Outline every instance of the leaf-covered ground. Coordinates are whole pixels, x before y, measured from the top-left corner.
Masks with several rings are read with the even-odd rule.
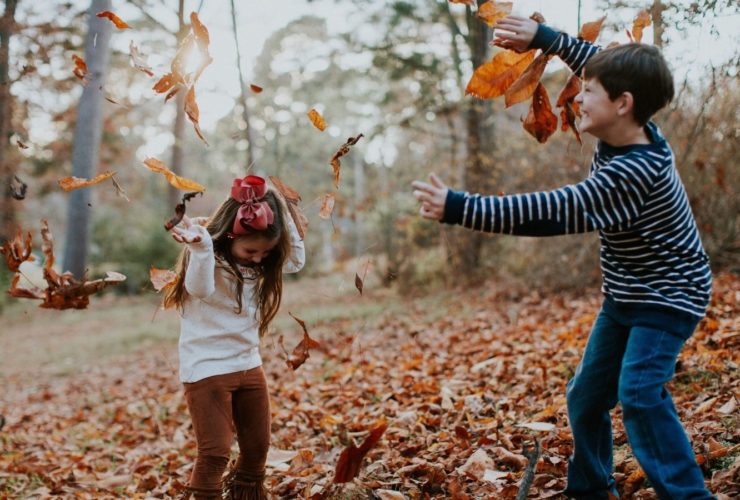
[[[563,392],[582,352],[601,298],[596,290],[577,296],[494,287],[413,300],[370,289],[361,298],[347,287],[340,293],[321,293],[320,287],[287,284],[305,300],[288,299],[285,309],[305,319],[310,332],[324,347],[294,373],[287,369],[274,336],[267,340],[263,350],[273,404],[273,438],[268,473],[268,487],[277,498],[307,498],[322,493],[329,498],[514,498],[525,473],[526,453],[538,439],[541,449],[529,498],[559,498],[571,445]],[[45,351],[44,335],[34,331],[34,320],[23,318],[27,311],[3,320],[8,329],[1,334],[4,363],[0,409],[5,421],[0,434],[0,498],[55,497],[82,498],[169,498],[181,495],[195,452],[183,394],[176,375],[176,334],[124,353],[85,360],[62,375],[38,368],[18,346],[37,349],[39,358],[53,356]],[[740,281],[736,276],[718,276],[711,311],[683,351],[670,389],[713,493],[728,499],[740,491],[740,432],[738,418],[740,346]],[[615,461],[620,490],[626,498],[655,498],[629,450],[617,408],[615,415]],[[342,486],[331,484],[338,455],[350,443],[358,444],[383,418],[389,426],[379,444],[366,456],[359,478]],[[48,326],[48,340],[58,346],[81,336],[95,340],[108,335],[115,322],[84,322],[87,310]],[[300,339],[301,329],[289,318],[278,325],[289,349]],[[150,327],[172,328],[172,316],[162,315]],[[535,430],[521,425],[535,422],[553,424],[553,429]],[[152,319],[129,314],[125,321],[147,323]],[[113,301],[104,301],[97,307],[122,308]]]

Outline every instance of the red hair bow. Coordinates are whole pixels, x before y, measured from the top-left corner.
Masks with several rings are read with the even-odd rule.
[[[254,175],[250,175],[244,178],[238,178],[233,181],[230,195],[233,199],[242,204],[237,213],[232,230],[233,235],[242,235],[249,234],[255,231],[264,231],[274,220],[274,214],[268,203],[262,200],[267,191],[266,183],[264,178]]]

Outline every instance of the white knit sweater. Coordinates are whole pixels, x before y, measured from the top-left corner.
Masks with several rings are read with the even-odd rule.
[[[194,382],[211,376],[249,370],[262,364],[259,349],[259,342],[257,310],[253,297],[255,281],[247,279],[244,283],[242,301],[243,306],[240,314],[236,313],[235,287],[234,278],[224,269],[217,264],[210,235],[204,227],[195,225],[201,236],[201,241],[189,244],[190,256],[184,283],[189,296],[185,301],[182,314],[179,344],[180,380],[185,383]],[[293,222],[290,218],[288,223],[292,248],[282,270],[286,273],[296,273],[303,267],[305,260],[304,245]]]

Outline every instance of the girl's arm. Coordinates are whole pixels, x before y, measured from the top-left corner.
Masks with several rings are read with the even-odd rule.
[[[182,227],[177,226],[172,229],[172,236],[177,241],[188,245],[189,253],[188,267],[185,274],[184,283],[186,289],[189,294],[198,298],[206,298],[215,292],[215,256],[211,237],[205,227],[192,223],[188,216],[183,216]]]
[[[292,217],[287,217],[287,223],[290,239],[290,253],[283,266],[283,272],[288,273],[295,273],[301,270],[305,263],[305,250],[304,243],[301,239]]]

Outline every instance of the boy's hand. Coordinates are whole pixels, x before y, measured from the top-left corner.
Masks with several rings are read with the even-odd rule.
[[[441,180],[438,176],[434,174],[429,175],[430,184],[420,181],[414,181],[412,185],[414,189],[413,194],[416,199],[421,202],[420,215],[426,218],[439,221],[443,218],[446,199],[449,189]]]
[[[180,243],[195,243],[200,242],[202,238],[197,227],[196,227],[187,216],[183,216],[181,223],[182,227],[179,225],[172,228],[171,232],[174,240]]]
[[[509,16],[499,21],[494,27],[495,31],[494,44],[499,47],[513,50],[520,53],[526,51],[537,33],[538,27],[538,23],[532,19],[524,17],[514,16]]]

